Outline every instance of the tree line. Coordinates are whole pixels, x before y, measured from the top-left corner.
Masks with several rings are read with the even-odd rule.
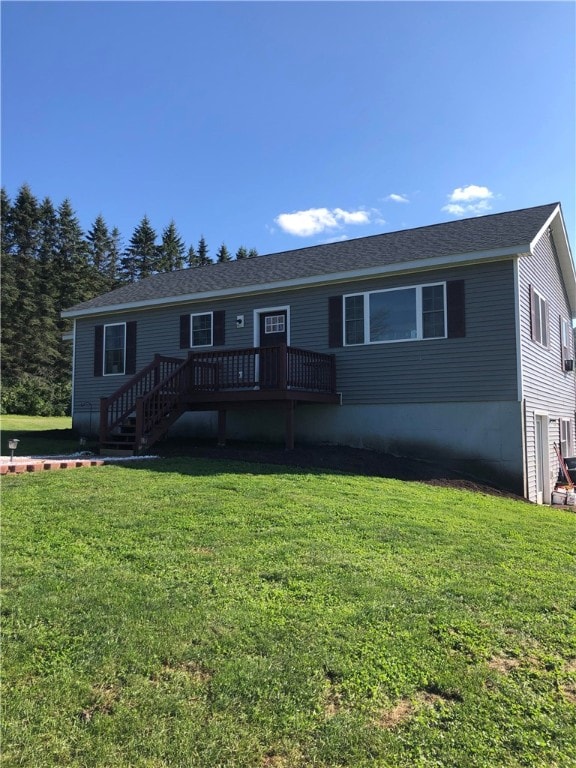
[[[63,415],[69,413],[71,392],[71,342],[62,338],[70,329],[70,321],[61,319],[62,310],[100,294],[158,273],[214,264],[203,235],[195,245],[186,246],[173,220],[163,229],[160,238],[146,215],[136,227],[127,245],[123,247],[121,234],[117,227],[109,228],[102,215],[98,215],[88,231],[84,232],[70,201],[66,199],[56,207],[49,197],[39,201],[27,184],[21,186],[14,200],[1,188],[1,210],[2,332],[1,347],[2,377],[1,412],[35,415]],[[216,263],[234,260],[231,253],[223,242],[216,253]],[[240,246],[235,255],[236,260],[258,256],[257,250]]]

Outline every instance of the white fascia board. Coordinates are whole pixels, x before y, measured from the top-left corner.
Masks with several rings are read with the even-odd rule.
[[[301,289],[312,286],[355,281],[376,277],[407,273],[422,272],[444,267],[458,266],[510,258],[529,252],[530,243],[488,251],[460,254],[409,262],[404,262],[337,273],[316,275],[304,278],[295,278],[288,280],[189,294],[90,308],[83,310],[68,310],[61,313],[62,318],[85,317],[132,311],[141,309],[202,302],[207,300],[266,293],[289,289]]]
[[[561,271],[571,310],[571,318],[576,319],[576,272],[568,238],[560,206],[558,205],[535,237],[530,245],[530,253],[533,253],[536,244],[549,228],[552,230],[554,241],[558,255]]]

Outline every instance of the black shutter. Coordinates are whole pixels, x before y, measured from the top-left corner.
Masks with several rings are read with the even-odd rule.
[[[99,377],[103,375],[103,351],[104,329],[104,325],[97,325],[94,329],[94,376]]]
[[[213,311],[213,346],[223,346],[225,343],[225,311]]]
[[[334,296],[328,298],[328,343],[329,347],[343,347],[343,296]]]
[[[454,280],[447,283],[447,316],[448,338],[460,338],[466,336],[465,299],[465,280]]]
[[[126,366],[125,373],[128,375],[132,375],[136,373],[136,356],[137,346],[136,341],[137,329],[137,325],[136,321],[126,322]]]
[[[190,329],[191,323],[190,314],[180,316],[180,349],[190,348],[191,344],[190,333]]]

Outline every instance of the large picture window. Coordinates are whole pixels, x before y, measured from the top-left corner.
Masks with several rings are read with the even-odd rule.
[[[126,323],[119,323],[104,326],[104,348],[103,352],[104,358],[104,375],[117,375],[125,373],[126,365]]]
[[[346,296],[344,300],[344,309],[345,345],[352,345],[438,338],[446,338],[446,287],[444,283],[371,292]]]

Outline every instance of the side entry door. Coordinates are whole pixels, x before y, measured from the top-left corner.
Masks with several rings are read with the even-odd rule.
[[[259,314],[260,332],[260,375],[259,379],[261,388],[276,389],[279,385],[279,375],[281,363],[280,354],[280,345],[286,345],[288,338],[288,318],[287,309],[263,312]]]

